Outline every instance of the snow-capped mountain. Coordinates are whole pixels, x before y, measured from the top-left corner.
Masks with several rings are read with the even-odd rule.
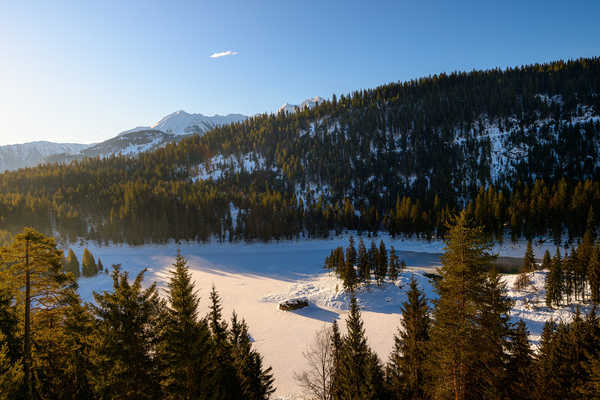
[[[247,116],[236,114],[206,116],[202,114],[191,114],[184,111],[178,111],[168,115],[149,127],[141,126],[122,132],[115,137],[100,143],[90,145],[82,144],[66,144],[41,141],[14,145],[0,146],[0,172],[33,166],[47,162],[66,162],[84,157],[107,157],[118,154],[127,155],[133,155],[163,147],[167,144],[178,140],[187,135],[196,134],[203,134],[216,127],[245,120]]]
[[[284,112],[289,113],[293,113],[302,110],[306,108],[312,108],[325,100],[319,96],[315,96],[315,97],[307,99],[298,105],[290,104],[286,102],[278,109],[277,113]]]
[[[77,155],[82,150],[86,149],[89,145],[84,144],[62,143],[56,143],[44,141],[38,141],[20,144],[0,146],[0,171],[11,170],[38,165],[39,164],[45,162],[48,157],[54,156],[60,154]]]
[[[157,149],[164,146],[169,143],[176,141],[180,138],[175,135],[165,133],[158,130],[147,129],[145,130],[134,130],[127,133],[123,133],[113,138],[89,147],[81,151],[81,155],[87,157],[109,157],[113,155],[135,155],[140,153]]]
[[[202,134],[219,126],[225,125],[245,120],[248,117],[240,114],[229,114],[224,116],[218,115],[210,116],[206,116],[202,114],[191,114],[181,110],[166,116],[151,126],[147,127],[138,127],[122,132],[120,135],[141,131],[154,130],[176,135],[185,135],[197,133]]]

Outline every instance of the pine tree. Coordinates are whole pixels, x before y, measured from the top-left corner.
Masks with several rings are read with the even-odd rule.
[[[341,375],[342,371],[341,365],[342,361],[343,340],[338,327],[337,320],[334,320],[332,324],[331,344],[332,350],[332,359],[331,386],[331,399],[340,400],[344,398],[341,388],[342,379]]]
[[[393,246],[391,246],[389,260],[388,272],[390,280],[394,283],[398,278],[398,274],[400,269],[400,265],[395,250]]]
[[[274,381],[271,367],[263,369],[263,363],[262,356],[253,349],[251,343],[247,325],[244,320],[240,321],[234,311],[232,319],[230,336],[232,345],[233,363],[237,371],[237,376],[240,383],[242,398],[250,400],[267,400],[275,390],[273,385]]]
[[[546,298],[546,305],[549,307],[556,306],[558,307],[562,302],[564,279],[562,271],[562,263],[560,251],[557,247],[556,254],[552,260],[549,273],[547,275],[545,284]]]
[[[476,319],[478,329],[472,337],[472,342],[471,346],[479,352],[479,356],[475,360],[475,367],[472,373],[471,379],[478,384],[471,390],[470,395],[479,394],[480,398],[493,399],[501,399],[505,380],[505,367],[508,361],[504,350],[509,346],[511,331],[509,324],[509,314],[512,307],[512,302],[508,296],[506,286],[499,274],[492,268],[485,279],[479,299],[479,314]]]
[[[541,265],[541,269],[544,270],[550,270],[552,261],[551,258],[551,256],[549,250],[546,250],[544,254],[543,260]]]
[[[365,246],[361,237],[360,239],[358,249],[358,264],[359,278],[361,282],[369,283],[371,279],[370,267],[369,262],[369,257]]]
[[[164,326],[158,354],[161,361],[161,383],[164,399],[200,399],[209,398],[211,386],[209,371],[210,335],[206,321],[198,317],[198,304],[200,299],[194,289],[194,284],[185,259],[179,252],[169,273],[169,278],[167,296],[168,304],[166,308]]]
[[[210,363],[214,368],[212,372],[215,385],[212,392],[212,398],[222,400],[232,400],[242,398],[242,390],[241,386],[234,363],[232,345],[229,339],[228,326],[222,317],[222,307],[220,297],[213,286],[209,297],[210,301],[209,314],[208,318],[212,336],[212,346],[213,350]]]
[[[14,361],[11,358],[9,354],[9,347],[3,334],[0,332],[0,400],[7,400],[20,398],[19,396],[23,382],[23,369],[20,360]]]
[[[156,362],[153,357],[159,337],[160,319],[162,305],[159,299],[155,284],[145,289],[141,288],[145,270],[140,272],[132,284],[129,283],[127,272],[121,272],[119,266],[115,266],[112,273],[113,283],[113,292],[94,293],[96,305],[92,305],[92,311],[99,322],[97,330],[98,336],[94,345],[96,353],[92,359],[96,373],[91,376],[91,383],[95,391],[101,398],[152,399],[159,397],[160,391],[159,380]]]
[[[349,239],[349,244],[346,250],[346,263],[348,263],[353,269],[357,262],[357,252],[354,245],[354,239],[351,235]]]
[[[103,272],[105,269],[100,258],[98,258],[97,263],[97,268],[98,272]]]
[[[65,272],[70,272],[76,280],[79,278],[81,274],[79,261],[78,260],[75,254],[72,249],[69,249],[67,259],[66,257],[65,266]]]
[[[504,388],[506,388],[506,398],[513,399],[522,399],[524,400],[533,399],[533,386],[534,378],[533,353],[530,347],[528,339],[529,334],[523,321],[520,319],[512,333],[512,339],[509,346],[509,350],[510,354],[507,366],[507,374]]]
[[[402,304],[401,311],[402,316],[400,329],[394,337],[394,348],[386,369],[386,382],[395,399],[423,399],[425,395],[425,383],[427,352],[429,337],[430,321],[428,304],[422,292],[418,288],[413,275],[410,282],[410,288],[407,294],[408,300]]]
[[[36,314],[50,311],[64,300],[65,293],[74,283],[64,274],[62,265],[63,253],[58,249],[54,240],[30,228],[25,228],[23,232],[15,236],[14,240],[8,247],[0,249],[0,265],[7,266],[0,269],[0,281],[14,296],[19,309],[23,308],[23,322],[24,326],[23,341],[23,366],[25,390],[25,396],[28,400],[33,398],[33,390],[32,321]]]
[[[376,275],[377,283],[380,287],[387,275],[388,261],[387,252],[386,247],[382,239],[380,243],[379,249],[377,253],[376,262]]]
[[[478,317],[481,311],[481,299],[486,279],[485,270],[489,268],[493,259],[489,253],[490,245],[480,229],[471,227],[466,214],[463,210],[454,220],[454,225],[448,227],[449,229],[445,252],[442,258],[441,279],[435,283],[439,299],[435,302],[434,323],[431,330],[432,355],[430,360],[432,384],[430,388],[430,395],[435,398],[453,397],[460,400],[468,398],[470,393],[479,393],[487,388],[475,385],[472,379],[475,366],[480,354],[476,346],[471,345],[478,342]]]
[[[600,304],[600,248],[598,245],[594,245],[587,268],[587,273],[590,289],[591,299],[594,304]]]
[[[82,275],[85,277],[91,277],[96,275],[98,271],[94,258],[90,251],[86,247],[83,252],[82,261]]]
[[[532,246],[532,242],[530,239],[527,244],[527,246],[523,261],[522,269],[520,270],[523,272],[528,272],[526,273],[532,272],[536,269],[536,265],[535,258]]]
[[[367,345],[365,333],[358,305],[356,298],[352,295],[350,312],[346,321],[348,334],[344,337],[342,347],[338,378],[339,378],[339,388],[342,399],[362,400],[379,399],[383,386],[381,367],[376,356]]]

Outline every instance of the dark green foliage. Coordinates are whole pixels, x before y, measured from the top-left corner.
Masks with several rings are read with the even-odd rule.
[[[142,289],[142,282],[145,271],[141,272],[130,285],[127,272],[122,272],[118,266],[112,271],[113,285],[113,292],[94,293],[96,304],[92,306],[93,313],[98,320],[97,342],[94,346],[96,353],[93,359],[95,373],[92,377],[93,390],[102,397],[129,399],[153,399],[159,397],[160,390],[158,366],[154,358],[159,336],[160,317],[162,305],[154,284],[146,289]]]
[[[93,256],[89,250],[85,248],[83,253],[82,260],[82,275],[85,277],[90,277],[95,276],[98,272],[98,268],[95,261]]]
[[[430,323],[429,310],[426,299],[417,286],[416,280],[412,276],[408,295],[408,300],[403,304],[401,309],[402,317],[400,329],[394,337],[394,348],[386,369],[386,381],[388,388],[394,399],[423,399],[425,395],[426,361],[428,356]]]
[[[264,369],[262,357],[259,353],[252,349],[247,324],[243,320],[239,321],[235,312],[232,318],[230,337],[232,345],[233,363],[237,371],[237,375],[241,388],[242,398],[250,400],[264,400],[269,398],[271,394],[275,391],[272,370],[270,367]]]
[[[545,270],[550,270],[551,268],[552,261],[551,256],[549,250],[546,250],[544,254],[543,260],[542,263],[540,267],[540,269]]]
[[[459,399],[480,398],[492,388],[488,382],[475,381],[476,369],[481,367],[478,345],[485,341],[482,335],[505,317],[497,314],[496,307],[485,299],[487,293],[498,288],[491,287],[486,272],[494,258],[489,253],[490,244],[483,238],[481,229],[472,227],[466,213],[462,212],[455,220],[453,225],[449,227],[449,238],[446,242],[446,251],[442,258],[441,279],[436,282],[436,289],[440,298],[435,302],[434,321],[431,332],[432,350],[430,364],[430,371],[432,378],[429,391],[431,396],[435,398],[455,397]],[[488,311],[489,327],[483,324],[481,312],[485,307]],[[490,345],[496,347],[498,338],[494,337]],[[500,331],[493,334],[499,335]]]
[[[391,246],[389,259],[388,270],[389,277],[392,282],[394,282],[397,280],[399,271],[402,268],[400,264],[394,248],[395,247]]]
[[[347,326],[347,334],[342,341],[339,369],[336,374],[338,380],[336,382],[342,395],[339,399],[366,400],[373,399],[371,400],[381,399],[383,394],[383,375],[381,366],[377,357],[369,347],[367,343],[359,308],[355,296],[351,297],[351,308],[346,322]]]
[[[557,247],[556,254],[551,262],[550,269],[545,282],[546,298],[546,303],[547,307],[558,306],[562,303],[564,281],[563,280],[562,263],[560,251]]]
[[[532,242],[530,239],[527,244],[527,246],[523,261],[523,265],[521,271],[524,272],[533,272],[536,268],[535,258],[534,253],[532,247]]]
[[[168,284],[167,298],[168,302],[164,313],[165,317],[158,353],[161,365],[160,372],[160,382],[164,399],[209,399],[212,385],[209,361],[211,346],[210,334],[206,320],[199,319],[198,310],[199,298],[195,291],[186,260],[178,252],[173,268],[169,271],[170,277]]]
[[[381,239],[378,251],[375,254],[375,275],[378,285],[381,286],[387,274],[388,266],[388,260],[386,247],[383,241]]]
[[[72,249],[69,249],[67,258],[66,259],[64,263],[64,268],[66,273],[71,273],[75,279],[79,278],[81,274],[79,261],[78,260],[75,254]]]
[[[505,390],[506,398],[511,399],[519,399],[524,400],[533,399],[533,391],[534,387],[532,383],[535,381],[533,359],[533,352],[529,344],[528,337],[529,334],[523,321],[520,319],[515,328],[511,333],[511,339],[508,347],[509,351],[509,356],[506,368],[506,378],[503,386]]]
[[[597,245],[593,247],[587,268],[587,277],[589,282],[589,286],[591,295],[591,300],[596,304],[600,304],[600,247]]]

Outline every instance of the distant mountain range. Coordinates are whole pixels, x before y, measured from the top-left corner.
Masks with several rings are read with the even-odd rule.
[[[103,142],[94,144],[76,144],[41,141],[12,145],[0,146],[0,172],[33,166],[44,163],[59,162],[66,162],[84,157],[107,157],[118,154],[127,155],[134,155],[147,151],[151,151],[164,146],[169,143],[178,141],[183,137],[194,134],[203,134],[217,127],[243,121],[249,117],[241,114],[235,114],[207,116],[200,114],[191,114],[181,110],[167,115],[151,126],[142,126],[121,132],[117,136]],[[277,112],[283,111],[290,113],[307,108],[311,108],[324,100],[318,96],[307,100],[298,105],[293,105],[286,103],[279,108]]]

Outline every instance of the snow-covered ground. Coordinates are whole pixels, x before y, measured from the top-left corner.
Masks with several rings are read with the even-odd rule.
[[[163,287],[178,249],[187,258],[202,299],[201,308],[208,310],[208,295],[213,283],[222,297],[225,315],[230,316],[234,309],[247,320],[256,347],[264,356],[266,363],[272,366],[276,377],[277,396],[287,399],[295,398],[298,388],[293,378],[294,372],[303,370],[305,363],[302,354],[312,339],[315,331],[339,318],[342,330],[350,301],[339,280],[323,270],[323,261],[333,248],[348,245],[348,236],[330,239],[289,241],[266,243],[230,243],[149,245],[136,247],[122,246],[99,247],[91,244],[87,246],[96,257],[100,257],[105,267],[121,263],[132,279],[143,268],[148,268],[145,283],[156,281]],[[370,345],[385,362],[393,346],[393,336],[399,324],[399,306],[406,298],[405,294],[411,275],[416,277],[420,286],[431,300],[435,295],[432,284],[423,274],[440,266],[439,256],[443,249],[443,242],[412,239],[396,240],[384,235],[375,239],[377,244],[382,238],[387,246],[393,245],[408,267],[395,282],[386,282],[380,287],[361,288],[357,293]],[[568,319],[573,311],[569,306],[557,311],[545,308],[543,288],[544,272],[537,272],[532,280],[537,290],[530,288],[523,292],[513,291],[514,276],[506,276],[511,295],[515,300],[514,317],[524,319],[532,334],[532,340],[538,340],[545,320],[549,318]],[[80,278],[80,292],[85,301],[93,301],[92,291],[111,290],[112,280],[109,275],[102,274],[94,278]],[[311,304],[306,308],[287,312],[278,310],[278,301],[305,296]],[[495,249],[501,256],[523,256],[525,243],[514,244],[506,242]],[[534,247],[539,258],[546,248],[555,251],[550,242]],[[76,246],[72,248],[80,258],[85,246]],[[368,248],[371,239],[363,238]]]

